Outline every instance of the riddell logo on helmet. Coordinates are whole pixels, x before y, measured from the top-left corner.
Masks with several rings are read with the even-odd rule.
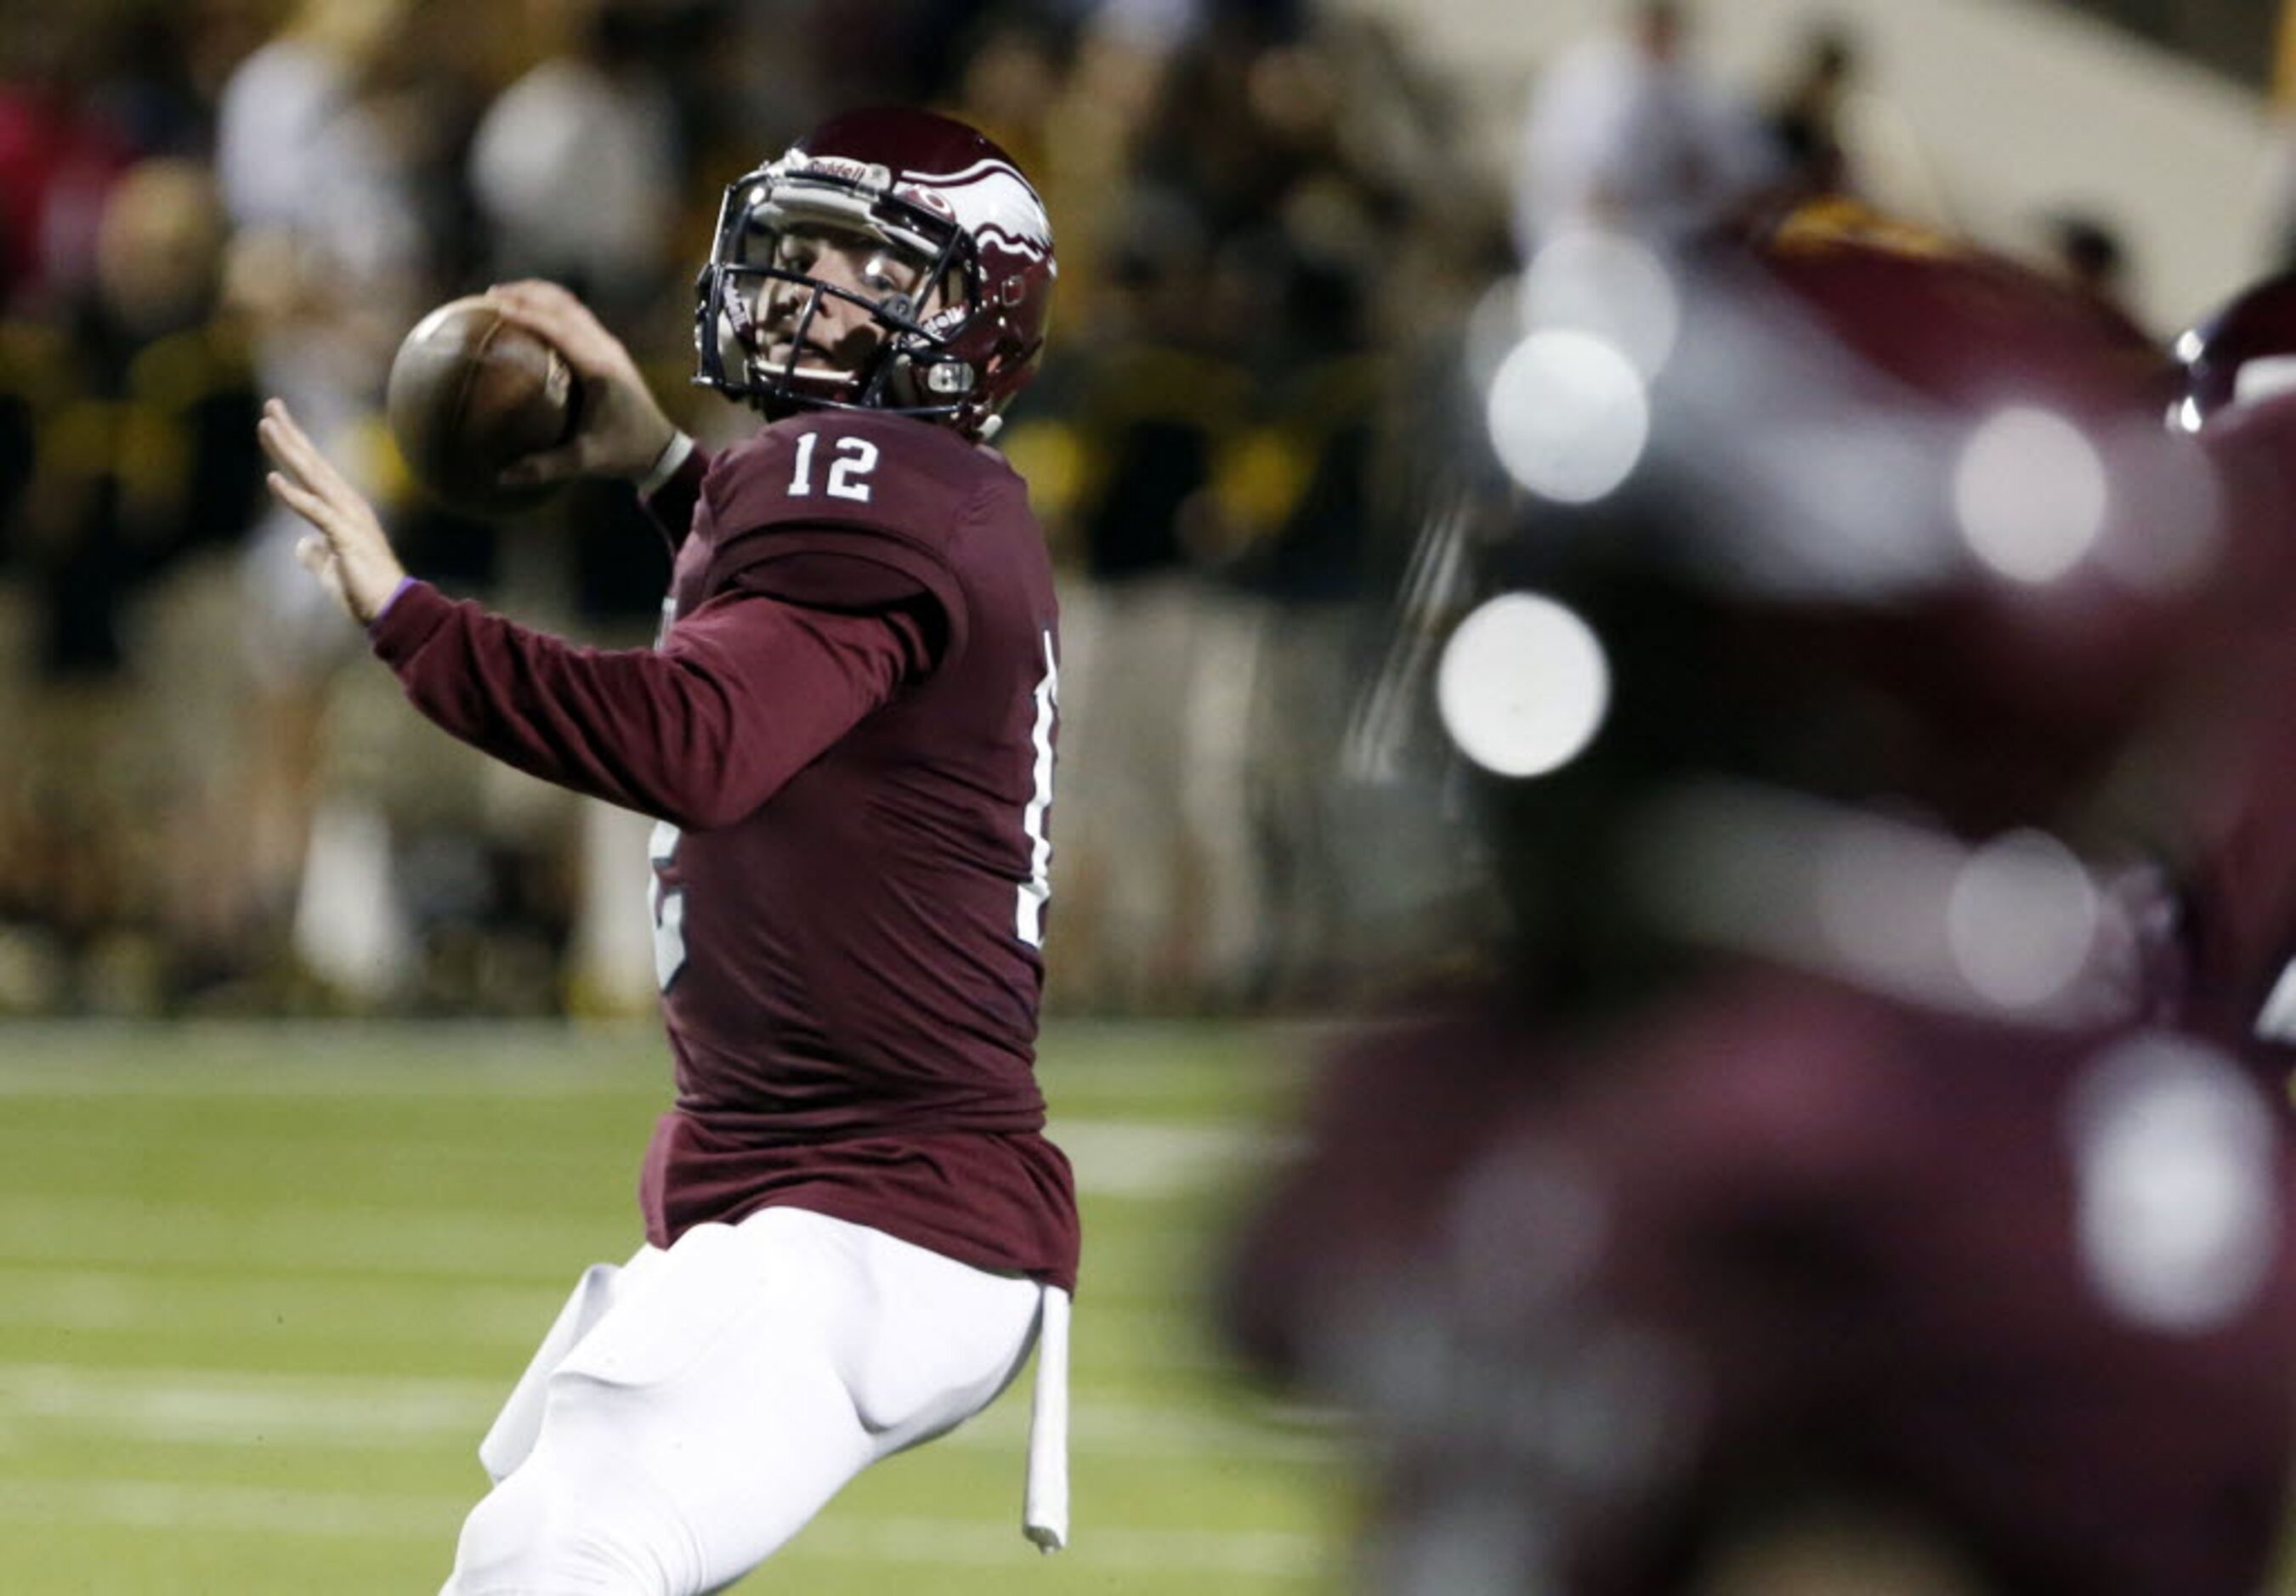
[[[882,165],[866,163],[834,156],[806,155],[792,167],[793,174],[816,176],[853,184],[866,189],[881,192],[888,188],[891,181],[890,169]]]

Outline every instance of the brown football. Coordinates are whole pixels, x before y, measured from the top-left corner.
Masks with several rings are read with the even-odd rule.
[[[449,301],[425,315],[405,337],[392,362],[385,404],[390,428],[412,473],[432,495],[453,509],[478,516],[500,515],[531,507],[555,491],[552,487],[504,487],[496,476],[509,462],[562,442],[571,431],[578,397],[570,369],[560,353],[539,338],[504,320],[481,296]]]

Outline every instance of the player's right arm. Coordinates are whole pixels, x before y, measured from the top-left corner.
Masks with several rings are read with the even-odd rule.
[[[539,486],[585,477],[632,481],[674,545],[684,538],[698,494],[703,461],[691,438],[676,427],[653,395],[627,349],[578,297],[554,282],[528,280],[489,288],[486,298],[507,321],[537,335],[559,351],[575,374],[580,397],[574,434],[562,445],[517,461],[501,474],[504,486]]]
[[[505,486],[540,486],[586,477],[636,481],[647,477],[680,435],[646,384],[628,350],[574,294],[555,283],[529,280],[490,288],[484,298],[509,322],[535,334],[561,352],[577,379],[581,399],[574,433],[564,444],[515,462],[501,474]]]

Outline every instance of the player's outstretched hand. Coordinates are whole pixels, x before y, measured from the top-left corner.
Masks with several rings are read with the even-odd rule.
[[[267,400],[258,429],[259,440],[274,468],[266,482],[274,496],[312,525],[314,530],[297,544],[297,556],[353,619],[364,625],[373,619],[406,576],[370,503],[351,486],[296,423],[282,401]]]
[[[651,471],[676,430],[650,390],[627,348],[574,294],[554,282],[529,280],[489,288],[486,296],[507,321],[536,334],[560,352],[574,372],[580,397],[575,433],[564,445],[516,461],[501,474],[505,486],[543,485],[581,476],[637,480]]]

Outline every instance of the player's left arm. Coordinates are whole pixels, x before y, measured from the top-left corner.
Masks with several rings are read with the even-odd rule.
[[[298,542],[296,554],[348,616],[362,624],[371,623],[389,605],[407,578],[370,503],[348,482],[300,429],[280,400],[266,400],[258,429],[258,440],[272,466],[266,483],[273,496],[301,517],[314,528]]]
[[[911,610],[838,614],[740,590],[719,595],[673,626],[660,650],[593,650],[533,630],[418,582],[407,586],[370,633],[374,651],[397,673],[412,704],[451,734],[531,774],[696,831],[718,828],[748,815],[898,692],[914,667],[929,623]]]
[[[259,427],[274,494],[313,525],[299,552],[349,615],[370,626],[370,640],[420,710],[458,739],[536,776],[698,831],[744,817],[933,660],[941,633],[931,597],[910,582],[841,608],[804,602],[814,591],[833,597],[840,580],[824,561],[777,562],[799,577],[742,579],[676,624],[660,650],[591,650],[520,626],[407,577],[372,509],[274,401]]]

